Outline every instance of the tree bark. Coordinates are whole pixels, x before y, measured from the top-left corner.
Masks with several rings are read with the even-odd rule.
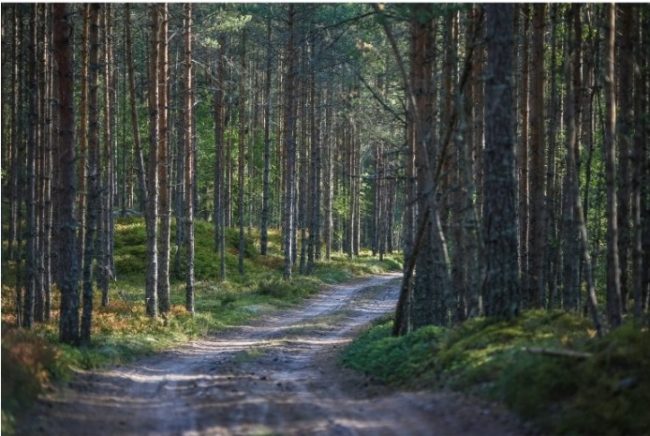
[[[193,138],[193,89],[192,76],[193,72],[192,63],[192,5],[189,3],[184,6],[184,46],[185,54],[184,65],[185,69],[184,110],[184,135],[185,159],[186,213],[187,261],[186,294],[186,310],[193,314],[195,309],[194,304],[194,258],[195,254],[194,227],[194,161]]]
[[[286,157],[285,164],[285,182],[283,214],[283,232],[284,276],[286,280],[291,279],[292,275],[293,253],[293,238],[295,230],[294,214],[295,210],[295,164],[294,115],[294,102],[295,60],[294,44],[295,32],[294,28],[295,14],[295,7],[290,3],[287,7],[287,27],[288,37],[286,49],[286,77],[284,82],[285,100],[284,129]]]
[[[160,4],[160,49],[158,71],[158,87],[159,99],[158,103],[159,125],[159,164],[158,168],[159,186],[159,195],[160,237],[158,249],[158,285],[157,289],[158,307],[161,314],[167,313],[170,308],[170,280],[169,276],[170,258],[171,212],[170,163],[168,123],[169,90],[168,81],[168,46],[167,41],[169,16],[167,4]]]
[[[158,151],[159,131],[159,111],[158,67],[160,47],[159,37],[160,33],[160,27],[158,5],[151,5],[150,10],[151,24],[149,63],[149,129],[150,138],[148,168],[148,175],[147,180],[149,184],[147,199],[146,225],[147,231],[147,268],[145,297],[146,311],[147,315],[155,318],[158,314],[157,289],[158,285],[158,225],[159,221],[158,212],[158,176],[157,167],[159,163]]]
[[[486,115],[486,147],[484,156],[485,170],[484,204],[483,208],[486,267],[486,275],[483,290],[485,301],[485,315],[509,319],[517,315],[521,307],[518,272],[517,240],[516,190],[514,145],[515,141],[512,129],[514,113],[512,90],[510,81],[513,65],[512,53],[513,31],[513,6],[504,4],[496,5],[484,5],[486,12],[487,40],[487,78],[485,87]]]
[[[603,67],[604,75],[605,107],[606,106],[604,139],[606,184],[607,188],[607,311],[610,326],[614,328],[620,325],[622,316],[620,272],[618,246],[618,223],[616,189],[616,148],[615,144],[616,128],[615,59],[615,23],[616,7],[608,3],[605,7],[604,32],[605,39],[604,46],[604,63]]]
[[[78,255],[76,241],[76,221],[74,208],[76,193],[76,155],[75,157],[73,90],[74,83],[72,38],[73,30],[66,4],[54,4],[53,9],[53,49],[57,67],[59,111],[59,136],[56,168],[60,173],[56,179],[60,184],[57,188],[60,194],[57,206],[60,226],[56,233],[60,264],[69,266],[61,271],[61,293],[59,337],[62,342],[76,344],[79,340]]]

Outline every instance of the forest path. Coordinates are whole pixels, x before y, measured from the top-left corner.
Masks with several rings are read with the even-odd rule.
[[[448,435],[509,435],[525,433],[513,417],[497,407],[450,392],[395,392],[372,383],[352,371],[344,370],[336,365],[337,353],[361,327],[394,308],[399,288],[399,275],[377,276],[330,288],[296,308],[267,316],[251,325],[193,342],[174,350],[105,371],[81,373],[67,386],[41,399],[30,417],[17,432],[21,434],[83,435],[123,434],[130,435],[158,434],[209,435],[231,434]]]

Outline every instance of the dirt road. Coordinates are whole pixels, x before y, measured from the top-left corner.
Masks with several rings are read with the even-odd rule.
[[[336,353],[365,324],[393,309],[398,293],[398,276],[378,276],[331,288],[297,308],[266,317],[250,326],[241,328],[207,339],[195,341],[178,349],[107,371],[80,374],[66,387],[43,398],[38,404],[31,420],[20,425],[18,434],[87,435],[121,434],[134,435],[154,434],[211,435],[231,434],[442,435],[501,435],[520,434],[524,431],[509,414],[497,408],[449,392],[393,392],[367,382],[364,377],[342,369],[336,365]]]

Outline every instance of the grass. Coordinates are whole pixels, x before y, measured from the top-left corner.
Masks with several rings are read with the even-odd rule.
[[[11,432],[16,413],[26,410],[40,392],[49,385],[69,379],[75,368],[90,369],[125,363],[139,357],[160,351],[194,338],[211,334],[232,326],[243,324],[272,310],[293,305],[318,291],[323,285],[345,281],[353,277],[399,269],[401,265],[396,257],[387,256],[382,263],[365,252],[352,260],[341,254],[333,254],[331,261],[319,261],[311,275],[294,274],[292,281],[282,280],[283,259],[280,252],[280,233],[270,230],[269,255],[258,255],[258,230],[252,229],[246,233],[245,275],[237,273],[238,255],[238,232],[229,229],[227,236],[226,262],[227,280],[219,281],[219,255],[214,251],[212,225],[204,221],[196,221],[195,312],[193,316],[184,309],[185,296],[183,279],[186,266],[181,263],[179,273],[172,278],[171,295],[172,309],[165,318],[151,319],[144,313],[145,227],[142,218],[117,219],[114,254],[117,281],[111,284],[109,305],[101,309],[99,295],[95,295],[91,346],[77,348],[61,344],[57,340],[57,320],[58,293],[53,291],[54,305],[51,322],[37,325],[31,331],[15,328],[14,289],[7,279],[2,282],[2,428]],[[172,246],[172,271],[177,247]],[[4,277],[13,277],[10,265]]]
[[[487,319],[474,319],[452,328],[426,327],[399,338],[391,336],[392,319],[383,319],[357,338],[342,354],[342,363],[389,384],[412,388],[434,388],[447,387],[468,392],[505,403],[523,418],[534,421],[543,431],[555,434],[574,434],[641,435],[650,432],[650,414],[646,413],[650,400],[650,332],[629,322],[601,339],[596,339],[589,323],[580,317],[560,312],[530,311],[511,322],[500,322]],[[525,351],[523,347],[534,347],[578,350],[593,353],[591,358],[583,359],[536,354]]]

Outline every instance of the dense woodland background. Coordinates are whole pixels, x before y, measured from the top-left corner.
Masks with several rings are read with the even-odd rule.
[[[185,310],[195,312],[195,224],[207,222],[214,228],[212,246],[221,261],[209,266],[221,282],[230,274],[247,275],[244,259],[251,250],[268,256],[270,232],[280,230],[283,263],[276,266],[286,280],[309,273],[339,251],[356,258],[367,250],[380,257],[399,250],[404,252],[404,279],[393,330],[397,336],[431,324],[445,326],[479,316],[510,319],[529,309],[556,309],[589,316],[597,336],[620,325],[626,317],[647,322],[650,293],[650,64],[650,10],[643,4],[458,5],[266,4],[92,4],[15,4],[2,6],[2,165],[3,317],[9,310],[13,324],[27,329],[57,317],[61,342],[89,345],[96,306],[109,305],[111,284],[121,277],[114,250],[116,219],[143,216],[146,226],[146,282],[141,297],[147,316],[168,318],[171,282],[185,282]],[[225,267],[229,248],[238,256],[237,272]],[[229,229],[238,229],[233,248],[228,240]]]

